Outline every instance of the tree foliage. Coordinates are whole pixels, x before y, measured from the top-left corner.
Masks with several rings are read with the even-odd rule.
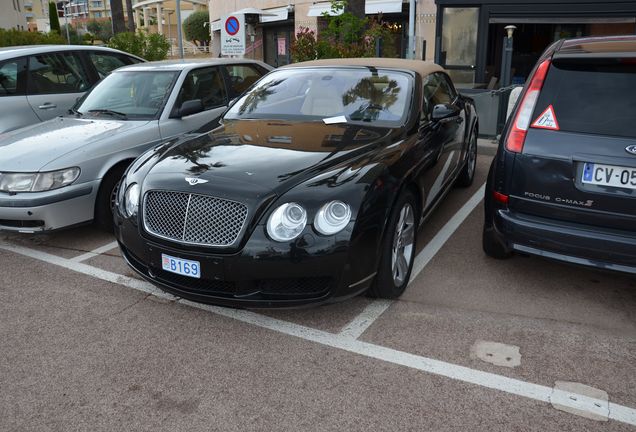
[[[380,19],[370,19],[366,17],[361,17],[349,11],[347,0],[331,0],[331,15],[326,13],[322,16],[326,22],[326,26],[317,37],[314,31],[301,27],[290,47],[292,58],[295,62],[323,58],[376,57],[376,42],[381,39],[387,48],[383,54],[390,57],[395,54],[391,49],[394,37],[387,24]]]
[[[136,33],[125,32],[114,35],[108,42],[109,47],[121,50],[141,57],[149,61],[153,61],[166,59],[170,46],[169,42],[163,35],[155,34],[147,34],[140,31]]]
[[[55,32],[60,33],[60,26],[57,9],[57,4],[54,2],[49,2],[49,12],[50,30],[51,32]]]
[[[110,20],[102,21],[92,20],[87,23],[87,30],[93,35],[96,40],[100,40],[106,42],[113,36],[112,31],[112,25]]]
[[[4,29],[0,28],[0,47],[30,45],[53,44],[62,44],[66,43],[65,38],[61,37],[58,32],[43,33],[37,32],[22,31],[14,29]]]
[[[210,40],[210,28],[204,24],[209,22],[209,13],[206,11],[199,11],[193,13],[183,21],[183,29],[186,40],[196,41],[200,45],[208,45]]]

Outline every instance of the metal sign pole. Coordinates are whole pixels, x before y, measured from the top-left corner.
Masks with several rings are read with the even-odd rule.
[[[177,33],[178,43],[180,58],[184,60],[184,54],[182,34],[181,8],[181,0],[176,0],[176,4],[177,26]]]

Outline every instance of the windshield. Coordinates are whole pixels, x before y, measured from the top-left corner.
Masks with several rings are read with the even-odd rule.
[[[155,119],[161,111],[170,92],[178,72],[164,71],[141,71],[129,72],[123,71],[113,73],[105,78],[86,96],[77,109],[80,114],[87,115],[108,115],[115,114],[121,118],[134,119]]]
[[[226,119],[252,118],[259,119],[323,120],[328,123],[360,122],[377,124],[381,126],[396,126],[403,123],[407,116],[413,78],[408,74],[394,71],[354,68],[300,68],[279,70],[271,73],[261,80],[256,86],[233,105],[226,115]]]

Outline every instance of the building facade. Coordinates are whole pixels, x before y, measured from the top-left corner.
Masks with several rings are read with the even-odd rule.
[[[330,13],[331,5],[329,1],[254,0],[210,0],[209,7],[212,32],[212,52],[215,56],[219,55],[221,46],[220,34],[222,18],[242,9],[257,8],[265,13],[254,17],[254,22],[250,23],[246,40],[246,57],[262,60],[274,66],[286,64],[291,61],[289,48],[295,34],[303,27],[318,31],[324,18],[322,13]],[[391,51],[393,55],[406,58],[408,43],[409,0],[365,0],[365,11],[368,17],[382,19],[395,35],[395,45]],[[433,0],[417,0],[415,10],[415,58],[430,60],[434,57],[436,18],[436,6]]]
[[[5,0],[3,3],[4,7],[0,16],[0,28],[7,29],[11,29],[26,30],[27,28],[26,12],[24,4],[24,0]]]
[[[586,36],[598,36],[632,34],[636,33],[636,2],[624,0],[469,0],[436,0],[438,6],[435,55],[435,60],[450,72],[455,82],[465,87],[497,87],[502,73],[502,52],[507,26],[514,25],[512,64],[511,68],[512,84],[523,84],[544,49],[552,43],[562,38]]]

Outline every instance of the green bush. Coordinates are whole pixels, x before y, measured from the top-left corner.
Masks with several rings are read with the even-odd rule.
[[[314,31],[304,27],[300,27],[299,31],[295,36],[295,38],[292,42],[290,48],[291,57],[293,62],[301,62],[317,59],[317,42]]]
[[[153,61],[166,59],[170,46],[169,42],[163,35],[155,34],[147,34],[141,31],[136,33],[124,32],[126,33],[118,33],[109,40],[108,46],[112,48],[118,49],[143,58],[149,61]]]
[[[186,39],[197,42],[201,45],[204,46],[208,45],[210,40],[210,28],[204,25],[204,24],[209,22],[210,18],[207,11],[199,11],[193,13],[183,21],[183,29]]]
[[[66,39],[62,37],[56,32],[45,33],[22,31],[14,29],[4,29],[0,28],[0,47],[30,45],[53,44],[66,44]]]
[[[92,20],[87,23],[87,31],[94,35],[94,39],[102,41],[105,43],[112,37],[112,24],[110,20],[100,21]]]

